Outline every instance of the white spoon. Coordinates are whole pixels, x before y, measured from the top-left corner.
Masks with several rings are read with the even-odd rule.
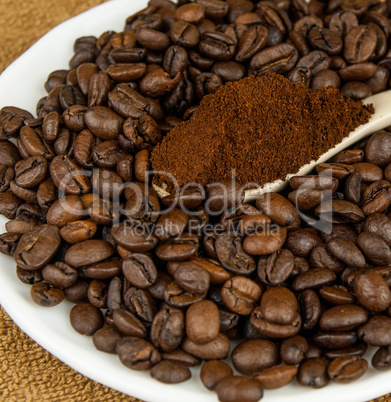
[[[385,128],[391,125],[391,90],[389,90],[370,97],[364,100],[364,104],[374,104],[375,112],[370,118],[369,122],[363,125],[359,126],[356,130],[352,132],[333,148],[329,150],[318,158],[303,166],[296,173],[288,174],[284,180],[277,180],[271,183],[267,183],[260,187],[255,189],[246,190],[245,195],[244,202],[248,202],[256,200],[259,196],[266,192],[279,192],[288,184],[291,177],[299,175],[301,176],[309,174],[317,164],[324,163],[341,151],[349,147],[371,134],[377,131]],[[162,188],[155,185],[152,186],[161,198],[170,194]]]

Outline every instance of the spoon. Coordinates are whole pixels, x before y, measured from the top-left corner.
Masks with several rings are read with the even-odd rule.
[[[360,126],[346,137],[338,144],[320,156],[317,160],[313,160],[309,163],[301,167],[298,172],[287,175],[284,180],[277,180],[254,189],[245,190],[245,195],[244,202],[250,202],[255,200],[261,195],[266,192],[278,192],[284,189],[287,185],[291,177],[296,176],[301,176],[309,174],[314,168],[318,164],[326,162],[341,151],[351,146],[371,134],[387,127],[391,125],[391,90],[389,90],[370,97],[363,101],[364,104],[373,104],[375,111],[366,124]],[[154,189],[161,198],[170,194],[166,190],[153,184]]]

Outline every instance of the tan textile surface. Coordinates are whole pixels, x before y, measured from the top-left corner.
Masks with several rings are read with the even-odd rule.
[[[128,401],[135,402],[136,400],[88,379],[61,362],[43,349],[26,335],[15,325],[1,307],[0,309],[0,401],[20,402],[27,401],[49,401],[53,402],[62,401]],[[14,0],[0,0],[0,73],[5,68],[46,32],[61,22],[88,9],[106,0],[30,0],[22,2]],[[391,396],[386,396],[376,400],[376,402],[391,402]]]

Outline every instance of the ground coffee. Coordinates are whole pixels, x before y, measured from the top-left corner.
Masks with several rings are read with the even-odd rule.
[[[329,149],[333,147],[358,126],[367,122],[374,110],[372,106],[365,106],[360,102],[344,97],[338,89],[330,87],[317,90],[312,90],[301,84],[294,85],[287,79],[280,75],[269,73],[262,77],[249,77],[237,82],[228,83],[219,89],[215,94],[206,96],[190,120],[174,128],[152,152],[152,169],[168,172],[175,176],[180,186],[190,182],[205,184],[230,178],[234,169],[236,179],[244,183],[253,182],[262,184],[285,178],[287,174],[297,172],[301,166],[320,156]],[[157,184],[161,186],[166,177],[157,176]]]

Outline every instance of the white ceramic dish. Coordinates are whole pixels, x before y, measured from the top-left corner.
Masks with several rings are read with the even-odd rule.
[[[64,362],[84,375],[98,382],[135,397],[151,402],[201,402],[217,401],[216,395],[203,388],[199,379],[199,370],[193,370],[193,379],[183,384],[172,386],[161,384],[150,378],[148,373],[132,371],[123,366],[115,356],[96,351],[90,338],[79,335],[70,326],[68,317],[71,304],[65,303],[50,309],[46,309],[34,304],[30,299],[29,286],[22,284],[16,277],[14,260],[0,254],[0,303],[20,328],[43,347]],[[55,69],[67,68],[68,61],[72,54],[72,45],[76,38],[85,35],[99,35],[107,29],[121,31],[126,17],[144,7],[148,0],[117,0],[104,4],[68,21],[53,29],[10,66],[0,77],[0,107],[11,105],[22,107],[34,113],[37,100],[45,95],[43,85],[48,74]],[[365,401],[385,394],[391,391],[391,373],[381,373],[369,368],[368,373],[359,381],[350,385],[330,385],[320,390],[305,389],[294,384],[277,391],[266,392],[263,400],[267,402],[330,402]],[[0,227],[5,223],[5,219],[0,219]]]

